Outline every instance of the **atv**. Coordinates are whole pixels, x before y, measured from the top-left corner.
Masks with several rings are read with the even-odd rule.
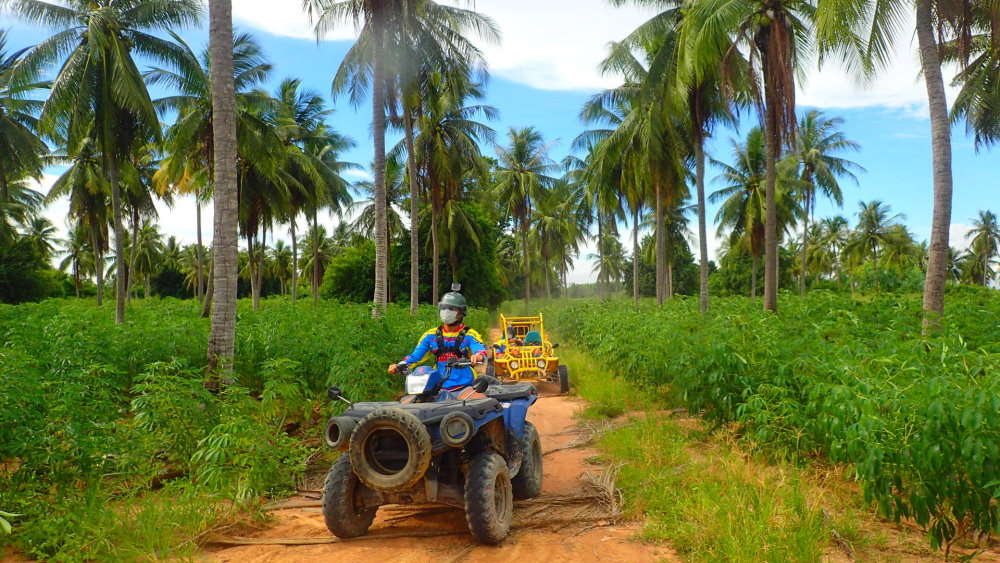
[[[514,500],[532,498],[542,492],[542,454],[538,432],[526,418],[528,409],[537,399],[537,391],[530,383],[502,384],[488,376],[478,378],[474,386],[457,394],[441,390],[441,383],[448,378],[438,370],[419,369],[406,375],[407,395],[399,402],[349,402],[336,386],[329,389],[329,398],[349,403],[344,414],[330,418],[324,436],[329,447],[345,452],[333,464],[326,477],[323,494],[323,514],[329,531],[342,539],[366,534],[380,506],[390,504],[440,504],[464,509],[471,534],[481,543],[498,544],[510,533]],[[447,370],[472,366],[468,360],[459,359],[448,362]]]

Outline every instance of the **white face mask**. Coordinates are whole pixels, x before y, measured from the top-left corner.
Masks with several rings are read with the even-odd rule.
[[[449,309],[440,309],[440,315],[441,321],[446,325],[452,325],[456,323],[458,319],[459,314],[457,311]]]

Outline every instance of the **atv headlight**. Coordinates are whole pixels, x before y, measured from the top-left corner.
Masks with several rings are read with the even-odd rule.
[[[407,394],[412,395],[420,394],[426,391],[430,376],[428,373],[423,375],[411,375],[407,376],[405,384]]]
[[[539,359],[536,364],[539,369],[545,369],[546,367],[546,361],[542,359]]]
[[[510,362],[510,369],[515,370],[519,369],[520,366],[518,361],[515,360]]]

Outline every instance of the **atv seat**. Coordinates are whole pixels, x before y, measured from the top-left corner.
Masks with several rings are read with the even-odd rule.
[[[530,346],[542,346],[542,341],[540,333],[537,331],[530,331],[526,333],[524,340],[525,345]]]
[[[523,382],[518,383],[495,385],[490,385],[485,392],[486,396],[497,401],[509,401],[519,399],[524,399],[537,394],[537,391],[531,383]]]

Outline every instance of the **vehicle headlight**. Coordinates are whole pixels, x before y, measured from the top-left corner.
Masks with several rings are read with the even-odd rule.
[[[545,369],[546,365],[546,361],[544,360],[538,360],[536,364],[539,369]]]
[[[515,360],[510,362],[510,367],[512,370],[516,370],[519,369],[519,362]]]

